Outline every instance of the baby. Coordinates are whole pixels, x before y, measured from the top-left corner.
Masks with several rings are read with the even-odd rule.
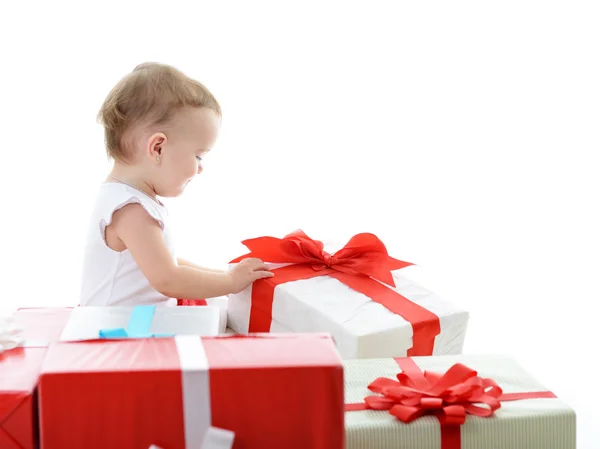
[[[175,197],[181,195],[189,181],[202,172],[202,158],[214,145],[220,128],[221,110],[217,101],[205,86],[172,67],[154,63],[146,63],[137,67],[114,87],[105,100],[98,117],[104,127],[107,154],[114,162],[114,167],[99,190],[88,231],[83,267],[82,288],[80,302],[82,306],[96,306],[166,304],[177,298],[184,299],[211,298],[241,291],[256,280],[274,276],[260,259],[246,259],[227,272],[204,268],[176,257],[171,238],[167,210],[158,197]]]

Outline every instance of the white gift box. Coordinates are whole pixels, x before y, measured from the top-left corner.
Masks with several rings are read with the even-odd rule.
[[[576,416],[571,408],[556,397],[541,397],[549,391],[509,357],[488,355],[461,355],[457,356],[417,357],[411,358],[422,371],[430,371],[442,374],[446,372],[456,363],[460,363],[476,371],[479,377],[492,379],[501,387],[503,394],[522,393],[532,393],[535,398],[514,400],[500,400],[500,408],[490,417],[481,417],[467,414],[465,421],[460,427],[458,442],[445,442],[444,448],[478,449],[574,449],[576,440]],[[355,410],[345,412],[346,449],[384,449],[394,447],[429,449],[441,449],[443,437],[440,420],[433,416],[422,416],[409,423],[402,422],[386,410]],[[370,383],[380,377],[396,380],[396,375],[401,372],[400,363],[388,357],[387,359],[348,360],[344,362],[345,400],[347,411],[350,404],[364,403],[364,398],[375,394],[367,388]]]
[[[183,304],[180,305],[183,307],[200,307],[209,306],[218,308],[219,312],[219,332],[224,333],[226,329],[227,325],[227,320],[228,300],[227,296],[220,296],[218,297],[208,298],[200,300],[193,300],[189,301],[183,300]],[[178,300],[173,300],[166,305],[174,307],[178,305]]]
[[[215,307],[219,310],[219,333],[225,333],[226,331],[228,316],[228,300],[227,296],[219,296],[221,297],[208,298],[205,300],[208,306]]]
[[[404,357],[413,345],[413,328],[411,323],[365,295],[351,288],[334,278],[325,275],[310,279],[288,282],[275,287],[272,315],[271,332],[327,332],[332,335],[343,358]],[[400,269],[391,273],[396,285],[393,289],[412,302],[434,313],[439,318],[440,332],[434,339],[433,355],[461,354],[466,333],[469,315],[466,310],[447,301],[413,281]],[[248,333],[251,306],[252,286],[237,294],[229,295],[228,314],[228,327],[241,334]],[[280,264],[266,264],[272,269],[284,266]],[[325,249],[332,252],[336,245],[326,245]]]
[[[18,335],[20,329],[15,326],[13,318],[8,318],[0,317],[0,353],[13,349],[23,343],[23,341]]]
[[[153,307],[153,314],[148,332],[152,334],[215,336],[220,333],[220,309],[212,306],[196,307]],[[78,307],[73,309],[60,338],[61,341],[93,340],[99,338],[100,330],[123,329],[127,330],[135,306],[112,306],[110,307]]]

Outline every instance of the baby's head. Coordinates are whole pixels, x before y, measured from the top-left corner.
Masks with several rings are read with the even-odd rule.
[[[178,196],[191,179],[202,171],[201,159],[213,146],[217,138],[221,117],[221,110],[217,101],[205,86],[172,67],[163,64],[147,63],[138,66],[115,86],[104,101],[98,117],[105,130],[105,139],[108,156],[123,166],[135,177],[151,186],[157,195],[165,197]]]

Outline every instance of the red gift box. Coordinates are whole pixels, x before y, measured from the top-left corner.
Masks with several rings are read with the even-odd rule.
[[[153,444],[165,449],[199,448],[207,427],[212,426],[235,432],[234,448],[342,449],[344,439],[343,370],[340,358],[330,337],[312,334],[308,335],[264,335],[203,338],[191,336],[169,338],[71,343],[57,343],[49,349],[39,382],[41,444],[44,449],[97,449],[113,448],[146,449]]]
[[[18,348],[0,353],[0,449],[32,449],[36,446],[37,434],[35,390],[46,348]]]
[[[38,431],[35,390],[47,345],[58,340],[71,312],[70,308],[57,308],[26,308],[17,310],[12,317],[14,326],[22,330],[17,336],[24,340],[23,346],[0,354],[0,449],[32,449],[37,446],[38,436]]]

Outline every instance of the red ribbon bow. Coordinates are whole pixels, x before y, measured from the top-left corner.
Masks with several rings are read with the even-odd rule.
[[[451,367],[445,374],[416,370],[404,371],[397,375],[398,381],[385,378],[378,378],[367,387],[371,390],[383,396],[369,396],[364,399],[368,408],[387,411],[402,421],[408,423],[426,414],[433,414],[437,416],[442,424],[455,425],[460,425],[464,423],[467,413],[483,417],[491,416],[500,406],[501,388],[491,379],[484,379],[478,376],[475,371],[462,364],[458,363]],[[475,404],[482,404],[488,407],[482,406]]]
[[[556,398],[551,391],[525,392],[503,394],[502,390],[494,380],[478,377],[476,371],[460,363],[455,364],[444,374],[421,370],[411,358],[395,358],[402,371],[397,377],[398,381],[386,378],[377,378],[367,388],[381,396],[367,396],[362,403],[346,404],[345,409],[349,412],[371,409],[376,410],[385,410],[406,424],[426,414],[431,414],[437,417],[441,426],[441,449],[461,449],[461,425],[466,421],[466,413],[482,417],[490,417],[500,406],[500,402],[539,398]]]
[[[399,260],[389,256],[386,247],[378,237],[369,233],[358,234],[351,238],[343,248],[332,255],[326,252],[322,242],[310,238],[300,229],[282,238],[262,237],[246,240],[242,242],[251,252],[235,259],[231,263],[239,262],[247,257],[255,257],[271,263],[291,264],[285,267],[273,270],[275,277],[256,281],[252,288],[252,300],[249,323],[249,332],[269,332],[272,321],[272,312],[275,286],[286,283],[325,275],[335,278],[352,289],[365,295],[411,323],[413,330],[413,346],[408,351],[407,356],[432,355],[435,337],[440,333],[439,319],[435,314],[406,298],[388,286],[395,287],[392,271],[414,264]]]
[[[395,286],[391,272],[414,264],[399,260],[388,255],[387,249],[381,240],[373,234],[367,233],[358,234],[351,238],[344,247],[332,255],[324,251],[324,244],[320,241],[311,239],[302,230],[297,230],[281,239],[273,237],[262,237],[246,240],[242,242],[251,252],[232,261],[234,263],[249,257],[255,257],[271,263],[289,263],[299,265],[310,265],[314,271],[322,271],[328,268],[347,274],[368,276],[391,286]]]

